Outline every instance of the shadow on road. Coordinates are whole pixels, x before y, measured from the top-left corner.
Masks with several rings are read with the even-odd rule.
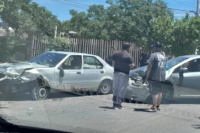
[[[101,95],[101,94],[94,92],[87,92],[89,91],[83,92],[85,91],[81,92],[77,92],[79,93],[73,92],[74,93],[70,92],[67,92],[55,90],[54,91],[50,93],[49,97],[47,99],[57,100],[65,98],[77,97],[90,96]],[[33,100],[30,94],[18,93],[13,93],[5,95],[2,93],[0,93],[0,101],[29,101]]]
[[[30,101],[34,99],[32,99],[30,94],[17,94],[13,93],[13,94],[6,95],[6,96],[2,94],[0,94],[0,101]],[[71,93],[65,92],[61,92],[57,91],[59,92],[54,92],[50,94],[50,96],[46,99],[59,100],[57,99],[68,98],[73,97],[77,97],[79,96]]]
[[[170,100],[169,103],[170,104],[200,104],[200,98],[174,98]]]
[[[200,129],[200,125],[192,125],[192,127],[196,129]]]
[[[146,108],[134,108],[134,111],[139,112],[147,112],[148,109]]]
[[[164,103],[161,104],[168,104],[166,105],[173,104],[200,104],[200,98],[173,98],[168,101],[170,102]],[[147,102],[143,102],[131,101],[131,102],[128,100],[126,100],[123,102],[130,103],[144,104],[148,104],[151,105],[152,103],[152,101]]]
[[[109,106],[99,106],[99,108],[106,109],[114,110],[114,108]]]

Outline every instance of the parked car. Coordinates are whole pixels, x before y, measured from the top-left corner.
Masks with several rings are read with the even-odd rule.
[[[0,91],[5,95],[9,93],[19,92],[22,93],[30,93],[34,99],[43,99],[47,98],[49,94],[51,89],[55,89],[65,91],[73,91],[81,89],[82,90],[93,91],[97,91],[103,94],[107,94],[111,91],[112,87],[113,73],[113,68],[107,64],[104,60],[99,57],[95,55],[79,53],[67,52],[56,52],[50,51],[52,52],[47,52],[40,55],[33,59],[28,62],[21,63],[11,64],[0,66]]]
[[[162,102],[166,103],[170,98],[175,97],[200,97],[200,55],[189,55],[185,56],[182,56],[168,60],[167,62],[166,71],[166,79],[163,85],[162,92],[163,90],[163,100]],[[145,86],[140,85],[140,86],[135,85],[135,82],[130,78],[129,83],[128,89],[125,98],[128,99],[133,99],[137,101],[146,102],[148,102],[151,98],[149,92],[149,87]],[[130,73],[130,77],[135,75],[135,73],[145,72],[148,66],[144,66],[131,71]]]

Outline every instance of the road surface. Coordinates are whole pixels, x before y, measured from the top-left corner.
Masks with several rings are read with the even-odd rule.
[[[112,95],[89,95],[81,96],[63,92],[54,92],[48,100],[34,101],[30,100],[28,96],[24,96],[20,98],[3,98],[0,94],[0,111],[1,117],[11,123],[16,124],[39,127],[51,129],[55,129],[64,131],[79,132],[108,132],[110,133],[115,132],[120,133],[122,132],[127,133],[131,132],[142,133],[148,132],[149,133],[189,133],[187,132],[196,133],[200,133],[200,99],[175,99],[170,102],[170,104],[164,105],[163,104],[160,112],[151,112],[151,113],[144,111],[151,106],[150,105],[139,103],[123,103],[125,110],[116,110],[112,109]]]

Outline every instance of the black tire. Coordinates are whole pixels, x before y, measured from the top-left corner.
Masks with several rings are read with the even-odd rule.
[[[48,96],[49,98],[50,90],[50,89],[46,87],[40,86],[33,88],[31,92],[31,96],[33,100],[43,100],[47,98]]]
[[[130,99],[124,99],[124,102],[128,103],[132,103],[133,101]]]
[[[102,82],[99,87],[97,91],[97,93],[104,94],[109,94],[111,92],[112,88],[112,82],[109,80],[106,80],[102,81]]]
[[[163,84],[162,91],[162,99],[161,103],[165,104],[169,103],[170,100],[173,96],[173,86],[170,84],[165,84],[164,86]]]
[[[152,95],[149,95],[146,100],[145,103],[148,104],[153,104],[153,102]]]
[[[170,103],[169,102],[173,95],[173,86],[170,84],[164,84],[162,90],[162,99],[161,103],[164,104]],[[153,104],[153,102],[152,95],[149,95],[146,100],[145,103],[149,104]]]

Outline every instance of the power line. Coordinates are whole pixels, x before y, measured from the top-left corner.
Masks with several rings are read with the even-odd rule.
[[[56,3],[64,4],[69,6],[77,7],[77,8],[80,8],[83,9],[84,8],[84,9],[88,9],[88,8],[86,8],[86,6],[80,5],[80,4],[75,4],[74,2],[64,2],[64,1],[58,1],[58,0],[50,0],[56,2]],[[87,7],[88,7],[88,6]]]
[[[68,0],[63,0],[70,3],[79,5],[84,6],[85,6],[89,7],[90,5],[83,4],[81,3],[75,2]]]
[[[56,0],[51,0],[57,2],[57,3],[61,3],[66,5],[70,5],[75,7],[80,8],[88,9],[90,6],[91,5],[87,5],[82,3],[75,2],[68,0],[64,0],[60,1]],[[161,6],[154,3],[148,2],[150,4],[154,6],[156,6],[162,8],[171,10],[176,11],[178,11],[190,13],[193,12],[191,13],[196,13],[196,11],[192,10],[188,10],[180,9],[172,8],[165,6]],[[98,1],[97,2],[106,4],[106,3]]]
[[[185,6],[195,8],[193,7],[188,5],[176,0],[172,0],[175,2],[181,4]]]
[[[166,9],[166,8],[170,10],[178,11],[187,12],[195,12],[193,13],[197,12],[193,10],[188,10],[180,9],[172,8],[164,6],[161,6],[154,3],[148,2],[149,4],[162,8]]]

